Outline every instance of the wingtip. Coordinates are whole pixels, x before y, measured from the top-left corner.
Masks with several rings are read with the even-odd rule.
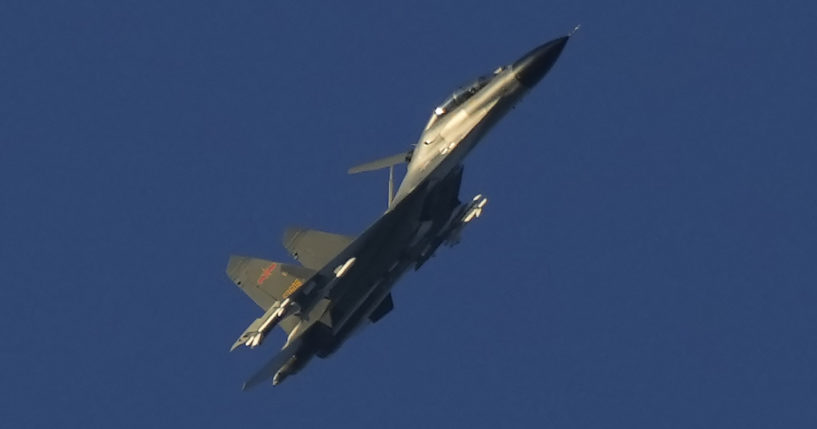
[[[282,235],[282,244],[286,249],[290,249],[294,244],[297,238],[304,230],[304,228],[297,226],[290,226],[285,229]]]
[[[225,270],[229,278],[235,282],[239,280],[239,275],[243,266],[247,259],[247,257],[236,255],[230,255],[227,266]]]
[[[569,32],[568,37],[572,37],[581,27],[581,24],[578,24]]]

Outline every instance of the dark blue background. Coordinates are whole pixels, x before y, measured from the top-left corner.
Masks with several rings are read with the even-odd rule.
[[[808,1],[616,2],[299,2],[289,5],[260,1],[4,1],[0,5],[0,419],[4,427],[511,427],[817,427],[817,191],[817,131],[817,7]],[[261,312],[222,273],[230,252],[288,261],[279,243],[281,229],[294,223],[342,233],[359,233],[386,208],[386,173],[346,176],[348,166],[409,148],[435,105],[456,87],[579,24],[583,24],[546,80],[488,136],[467,162],[462,198],[481,192],[491,197],[484,216],[466,231],[462,245],[442,251],[419,272],[407,275],[395,291],[396,311],[354,339],[328,361],[318,361],[279,387],[241,393],[240,385],[284,340],[279,332],[259,350],[226,352],[241,330]]]

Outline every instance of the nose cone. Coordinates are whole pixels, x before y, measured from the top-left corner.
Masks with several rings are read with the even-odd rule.
[[[565,36],[560,38],[550,41],[534,49],[515,62],[512,66],[516,73],[516,78],[525,86],[530,88],[537,84],[548,72],[559,57],[570,36]]]

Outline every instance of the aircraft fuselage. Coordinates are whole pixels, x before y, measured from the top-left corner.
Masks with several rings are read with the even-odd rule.
[[[478,78],[472,85],[461,88],[435,110],[411,153],[405,176],[393,198],[386,213],[368,229],[367,242],[354,250],[354,255],[335,269],[338,279],[343,275],[344,287],[324,287],[320,295],[310,290],[321,290],[315,279],[309,280],[301,296],[293,295],[292,300],[299,300],[299,311],[307,315],[321,299],[331,301],[320,323],[312,323],[303,331],[289,337],[294,347],[286,361],[277,371],[274,378],[276,384],[305,366],[312,356],[326,357],[336,351],[349,337],[369,320],[376,321],[391,309],[391,290],[397,280],[412,266],[419,268],[442,243],[458,241],[459,233],[465,225],[480,214],[487,200],[480,195],[463,204],[458,198],[463,161],[484,135],[550,70],[567,42],[566,36],[541,45],[510,65],[498,68],[493,74]]]

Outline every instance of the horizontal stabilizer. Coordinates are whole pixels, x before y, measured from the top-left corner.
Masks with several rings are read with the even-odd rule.
[[[283,239],[283,245],[289,252],[291,256],[300,262],[303,266],[315,270],[319,270],[323,267],[349,245],[354,239],[354,237],[297,227],[291,227],[284,232]]]
[[[408,162],[411,156],[410,152],[406,153],[401,153],[366,163],[353,167],[348,170],[348,174],[355,174],[363,172],[379,170],[403,163]]]

